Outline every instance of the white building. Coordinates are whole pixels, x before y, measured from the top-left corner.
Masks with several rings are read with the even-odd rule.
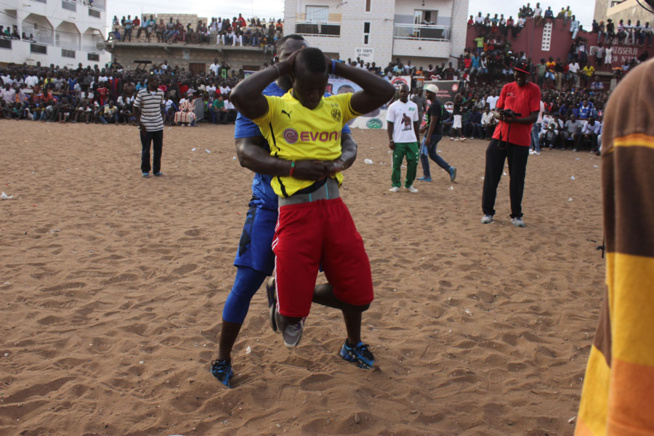
[[[437,65],[448,61],[450,56],[459,57],[465,48],[467,25],[468,0],[285,0],[284,34],[297,33],[303,35],[311,45],[320,48],[326,53],[344,59],[359,57],[367,62],[373,62],[382,67],[399,57],[404,64],[410,59],[413,66]]]
[[[76,67],[80,62],[84,66],[97,64],[101,67],[110,60],[110,55],[102,48],[102,43],[105,39],[104,30],[106,26],[106,0],[27,0],[3,0],[0,4],[0,25],[19,35],[25,35],[28,39],[11,40],[0,37],[0,63],[6,64],[10,63],[34,65],[38,62],[45,66],[52,64],[60,66]]]
[[[643,24],[649,22],[651,28],[654,23],[654,15],[640,5],[637,0],[596,0],[594,19],[598,22],[603,21],[605,22],[610,19],[617,24],[621,18],[627,24],[627,20],[631,20],[634,25],[638,19]],[[647,6],[645,0],[640,2]]]

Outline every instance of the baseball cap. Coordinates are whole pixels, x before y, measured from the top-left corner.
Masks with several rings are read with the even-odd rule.
[[[431,92],[433,93],[437,93],[439,90],[439,88],[434,84],[429,84],[425,87],[425,91]]]
[[[522,61],[518,61],[514,67],[514,70],[522,72],[526,74],[530,74],[529,67],[529,63],[524,60],[520,60]]]

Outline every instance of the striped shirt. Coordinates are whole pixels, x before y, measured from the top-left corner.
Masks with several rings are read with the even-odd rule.
[[[160,131],[164,129],[163,119],[161,109],[164,99],[164,92],[158,88],[156,92],[152,92],[146,89],[142,89],[138,92],[133,106],[141,109],[141,116],[140,120],[148,132],[153,132]]]
[[[603,129],[602,152],[602,187],[604,228],[606,240],[606,293],[601,309],[599,324],[590,353],[582,395],[576,432],[576,436],[621,435],[654,435],[654,225],[654,171],[654,99],[654,59],[632,70],[620,83],[608,101]]]

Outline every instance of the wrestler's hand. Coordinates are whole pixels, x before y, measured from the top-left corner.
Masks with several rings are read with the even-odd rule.
[[[285,60],[276,64],[276,65],[279,70],[280,76],[288,75],[293,73],[295,60],[298,55],[300,51],[304,49],[304,46],[302,48],[294,52]]]
[[[335,174],[340,172],[344,170],[345,168],[345,162],[339,159],[337,159],[333,161],[328,161],[324,162],[325,167],[326,171],[326,176],[331,177],[335,176]]]
[[[311,180],[315,181],[320,180],[324,178],[328,175],[324,161],[314,161],[306,160],[302,161],[300,160],[295,162],[295,168],[293,177],[297,179],[304,180]]]

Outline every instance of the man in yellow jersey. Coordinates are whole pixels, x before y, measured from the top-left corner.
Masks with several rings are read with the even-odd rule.
[[[304,320],[309,314],[317,274],[321,264],[338,300],[356,307],[367,307],[374,299],[369,261],[360,236],[345,205],[340,198],[339,189],[343,179],[342,173],[336,171],[328,177],[318,181],[294,179],[295,161],[304,160],[334,161],[341,155],[341,131],[346,122],[359,115],[376,109],[394,96],[395,88],[384,80],[363,70],[329,60],[318,48],[306,48],[296,52],[286,60],[248,77],[232,90],[232,101],[241,114],[257,124],[270,145],[271,155],[289,161],[288,176],[275,176],[271,184],[279,199],[279,213],[273,246],[276,259],[277,312],[276,316],[277,326],[282,333],[286,347],[295,347],[301,338]],[[346,321],[348,336],[341,350],[341,357],[364,368],[372,368],[375,358],[361,339],[361,316]],[[324,97],[330,69],[332,74],[337,74],[358,84],[363,89],[353,94],[349,93]],[[293,80],[293,88],[282,97],[263,96],[262,91],[281,75],[290,74]]]
[[[591,350],[585,377],[575,435],[582,436],[617,435],[626,436],[654,435],[654,228],[654,197],[651,190],[654,185],[654,107],[654,60],[649,60],[632,71],[622,80],[609,99],[604,116],[602,150],[602,186],[604,230],[606,239],[606,291],[600,314],[600,321]],[[654,0],[647,1],[654,9]]]

